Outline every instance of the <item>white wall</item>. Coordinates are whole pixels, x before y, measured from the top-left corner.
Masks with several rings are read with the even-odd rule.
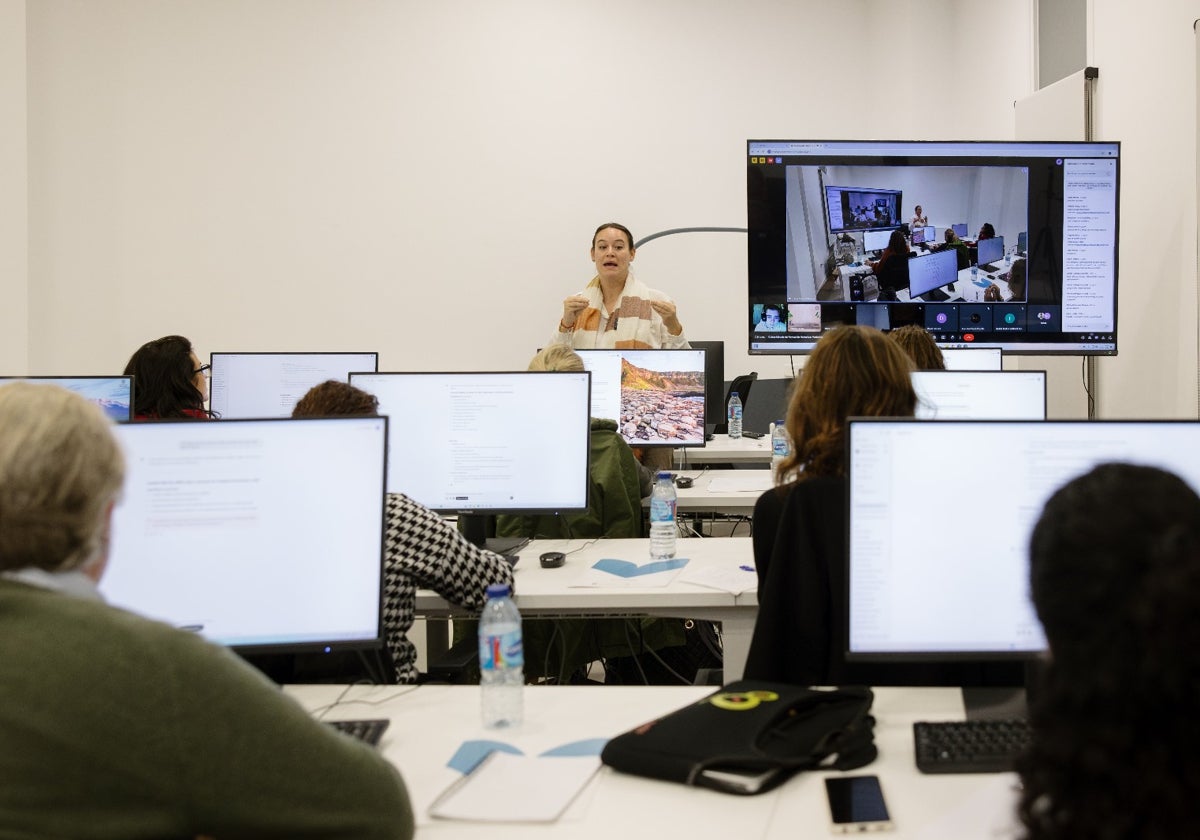
[[[202,354],[215,349],[380,349],[384,369],[521,367],[556,324],[561,300],[592,276],[586,251],[594,225],[611,218],[626,222],[638,237],[674,226],[745,226],[744,143],[747,138],[1007,139],[1012,136],[1012,102],[1030,91],[1032,4],[977,0],[723,3],[694,0],[487,3],[474,0],[429,4],[406,0],[40,0],[28,3],[30,369],[47,373],[116,371],[140,342],[173,331],[191,336]],[[640,278],[676,296],[689,336],[725,340],[728,375],[754,368],[766,377],[786,374],[789,360],[746,356],[745,238],[731,233],[673,236],[647,244],[633,265]],[[1015,37],[979,39],[978,31],[1011,32]]]
[[[1118,306],[1119,356],[1098,360],[1100,417],[1196,417],[1197,318],[1196,285],[1196,43],[1192,22],[1200,16],[1200,4],[1192,0],[1163,0],[1154,4],[1153,14],[1121,0],[1091,0],[1089,65],[1098,66],[1096,139],[1122,142],[1119,299]]]
[[[25,0],[0,0],[0,126],[0,209],[0,375],[27,372],[28,300],[28,254],[25,33]]]

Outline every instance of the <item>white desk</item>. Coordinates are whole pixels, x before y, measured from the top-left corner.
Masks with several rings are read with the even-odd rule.
[[[689,558],[689,563],[666,586],[661,583],[669,573],[649,576],[636,583],[605,586],[587,586],[593,574],[590,567],[603,558],[625,559],[640,565],[649,562],[648,539],[581,540],[536,540],[521,550],[514,581],[516,602],[524,617],[610,617],[644,615],[699,619],[722,622],[725,682],[739,678],[743,672],[757,613],[757,574],[739,568],[753,565],[753,552],[750,537],[679,539],[676,556]],[[416,614],[427,618],[471,615],[427,589],[416,594]],[[540,567],[539,555],[548,550],[568,553],[564,566],[553,570]],[[437,654],[431,637],[431,652]]]
[[[401,770],[412,797],[420,837],[509,839],[542,837],[581,840],[670,836],[702,840],[737,837],[788,840],[831,836],[821,771],[798,774],[774,790],[761,795],[742,797],[629,775],[602,767],[556,824],[503,824],[432,820],[427,809],[437,795],[460,776],[446,764],[465,741],[484,740],[505,742],[532,756],[562,744],[590,739],[607,739],[708,695],[712,688],[537,686],[525,690],[525,723],[511,730],[484,730],[479,721],[479,688],[468,686],[356,686],[349,689],[342,703],[322,714],[325,719],[388,717],[393,722],[379,745],[384,756]],[[877,689],[873,710],[879,756],[874,763],[848,774],[878,774],[896,830],[886,836],[903,840],[982,840],[1015,836],[1000,829],[1012,824],[1014,774],[921,775],[914,767],[911,724],[917,720],[963,719],[958,689]],[[290,686],[285,690],[310,711],[336,701],[343,686]]]
[[[694,465],[709,464],[757,464],[765,466],[770,464],[772,454],[771,441],[768,435],[758,438],[743,437],[735,440],[724,434],[717,434],[701,448],[676,449],[674,453],[674,465],[678,471]]]
[[[687,513],[711,512],[741,516],[751,516],[758,498],[774,485],[771,470],[767,469],[741,470],[685,470],[678,474],[695,478],[691,488],[677,488],[677,511]],[[649,510],[649,496],[641,501],[643,509]]]

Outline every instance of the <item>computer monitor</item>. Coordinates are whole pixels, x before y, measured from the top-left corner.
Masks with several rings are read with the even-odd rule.
[[[1113,142],[784,140],[747,140],[747,307],[784,302],[790,311],[802,306],[818,306],[820,316],[806,319],[813,329],[748,333],[747,342],[750,354],[811,353],[826,326],[833,324],[879,324],[878,308],[886,308],[889,323],[921,323],[944,343],[967,341],[1028,355],[1114,355],[1117,351],[1118,255],[1120,195],[1120,143]],[[1001,233],[1029,232],[1024,293],[1019,303],[982,306],[974,289],[931,307],[928,300],[897,300],[888,295],[872,299],[858,280],[836,263],[845,233],[901,227],[902,196],[911,205],[919,204],[943,219],[987,220]],[[966,236],[965,222],[954,225]]]
[[[1024,256],[1027,251],[1027,232],[1021,231],[1023,232],[1018,233],[1017,244],[1017,251],[1019,255]]]
[[[968,227],[967,223],[953,223],[951,227],[956,236],[960,238],[964,238],[968,236]]]
[[[994,263],[1002,259],[1004,255],[1004,239],[1001,235],[990,239],[979,240],[977,244],[977,261],[980,266]]]
[[[0,386],[15,381],[22,381],[36,384],[53,385],[73,392],[98,405],[109,419],[118,423],[128,422],[133,418],[134,395],[134,382],[131,376],[0,376]]]
[[[954,249],[946,249],[909,260],[909,297],[913,298],[958,281],[957,254]]]
[[[200,634],[211,641],[249,652],[297,652],[378,648],[382,639],[381,622],[387,418],[336,418],[133,423],[115,427],[127,459],[124,491],[114,511],[109,564],[99,587],[109,603]]]
[[[982,371],[993,370],[997,371],[1002,370],[1003,362],[1003,351],[999,348],[968,348],[958,347],[952,348],[940,347],[946,370],[977,370]]]
[[[888,246],[892,231],[893,230],[867,230],[863,231],[864,251],[882,251]]]
[[[350,371],[377,371],[378,357],[377,352],[243,352],[239,353],[215,352],[211,354],[210,409],[224,419],[289,417],[297,401],[315,385],[328,380],[346,381]]]
[[[616,420],[618,432],[632,447],[696,447],[705,445],[706,407],[707,400],[705,351],[701,349],[679,350],[628,349],[618,350],[577,350],[592,377],[591,413],[594,417]]]
[[[589,489],[590,379],[589,372],[436,372],[404,373],[351,373],[349,383],[378,397],[381,414],[391,416],[387,492],[405,494],[434,511],[461,514],[549,514],[587,510]]]
[[[1046,416],[1046,371],[943,371],[915,371],[910,375],[918,398],[916,417],[920,419],[943,420],[1044,420]]]
[[[847,660],[883,662],[1030,658],[1046,650],[1045,638],[1028,595],[1028,548],[1032,529],[1050,495],[1069,480],[1104,462],[1121,461],[1160,467],[1174,472],[1200,491],[1200,423],[1184,421],[925,421],[852,419],[848,431],[848,497]]]
[[[724,399],[724,341],[702,341],[688,340],[691,348],[705,350],[705,417],[706,433],[712,433],[726,422]]]

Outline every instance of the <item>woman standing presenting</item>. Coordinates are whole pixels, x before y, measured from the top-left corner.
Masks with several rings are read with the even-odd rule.
[[[590,255],[598,273],[582,292],[565,299],[559,327],[551,343],[567,345],[579,349],[685,349],[689,347],[673,301],[664,293],[647,287],[630,274],[629,267],[635,256],[632,233],[625,226],[612,222],[599,226],[593,237]]]

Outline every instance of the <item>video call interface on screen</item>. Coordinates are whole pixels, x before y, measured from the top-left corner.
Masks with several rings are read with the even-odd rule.
[[[302,652],[333,647],[373,648],[381,637],[382,561],[387,418],[341,418],[239,420],[208,423],[177,421],[125,424],[114,428],[128,467],[123,493],[114,511],[109,562],[100,587],[109,603],[200,634],[215,643],[246,649]]]
[[[945,421],[853,420],[849,432],[848,658],[879,660],[896,659],[982,658],[978,654],[1022,657],[1045,650],[1045,640],[1028,595],[1028,549],[1030,534],[1050,495],[1063,484],[1103,462],[1117,461],[1156,466],[1176,472],[1194,488],[1200,488],[1200,423],[1179,421]]]
[[[216,352],[211,354],[210,409],[223,419],[289,417],[296,403],[314,386],[328,380],[345,382],[350,371],[377,371],[378,354],[374,352],[313,352],[291,353],[257,352],[235,353]]]
[[[392,417],[388,449],[387,492],[403,493],[435,511],[446,513],[556,513],[588,509],[590,433],[590,372],[557,372],[351,373],[349,383],[378,397],[380,413]]]
[[[912,323],[926,328],[940,345],[955,347],[982,346],[1023,354],[1112,355],[1117,351],[1116,305],[1120,143],[1086,142],[819,141],[750,140],[747,146],[748,286],[751,354],[810,353],[823,331],[845,324],[867,324],[887,330]],[[868,262],[881,259],[895,230],[906,234],[909,286],[891,265],[884,285]],[[767,303],[785,313],[786,330],[760,330],[757,325]],[[947,231],[958,233],[956,243],[947,243]],[[918,205],[923,224],[914,225]]]
[[[705,445],[706,397],[706,351],[702,349],[678,350],[584,350],[577,351],[592,376],[592,417],[616,420],[621,437],[632,446],[696,447]]]
[[[79,376],[21,377],[0,377],[0,387],[10,382],[20,381],[57,386],[73,392],[98,405],[109,419],[118,423],[128,422],[133,418],[134,392],[133,376]]]

